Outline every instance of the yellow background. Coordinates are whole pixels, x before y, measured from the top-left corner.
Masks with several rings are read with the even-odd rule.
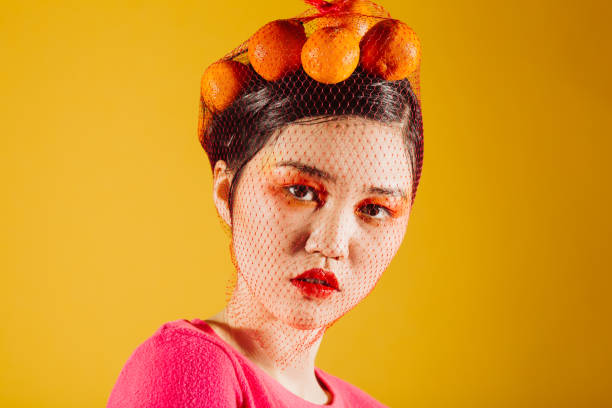
[[[423,45],[422,86],[425,138],[424,170],[404,245],[371,296],[330,329],[322,344],[316,365],[350,382],[392,407],[612,407],[611,252],[611,65],[609,1],[427,1],[380,0],[381,4],[416,30]],[[271,19],[295,16],[306,8],[300,1],[3,1],[0,16],[1,59],[0,162],[2,189],[0,375],[0,407],[103,407],[120,370],[132,351],[164,322],[184,318],[207,318],[224,307],[226,279],[232,271],[227,241],[212,204],[210,167],[196,137],[199,79],[204,69]]]

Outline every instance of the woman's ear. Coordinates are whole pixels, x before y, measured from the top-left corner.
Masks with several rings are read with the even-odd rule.
[[[227,164],[222,160],[218,160],[215,164],[213,172],[213,199],[218,213],[228,226],[231,227],[231,220],[229,206],[229,194],[232,178],[231,171],[227,168]]]

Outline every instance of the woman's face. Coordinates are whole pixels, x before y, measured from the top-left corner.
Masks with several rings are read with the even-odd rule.
[[[330,325],[355,306],[370,293],[397,251],[404,237],[410,212],[411,170],[400,128],[356,117],[343,117],[336,120],[310,124],[291,124],[275,137],[247,163],[235,189],[232,223],[232,240],[235,264],[238,270],[238,278],[245,282],[252,296],[277,318],[295,328],[312,329]],[[333,273],[337,283],[337,290],[295,280],[300,275],[314,267]]]

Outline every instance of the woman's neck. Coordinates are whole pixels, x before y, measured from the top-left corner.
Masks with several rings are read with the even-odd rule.
[[[308,400],[327,401],[328,397],[322,387],[318,382],[314,372],[315,360],[326,327],[309,330],[297,329],[279,320],[265,309],[261,304],[252,298],[245,284],[238,277],[238,282],[230,300],[224,309],[216,315],[207,320],[216,333],[252,362],[270,375],[295,394]]]

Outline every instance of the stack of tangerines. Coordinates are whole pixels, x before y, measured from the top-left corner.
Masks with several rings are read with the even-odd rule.
[[[273,21],[260,28],[248,41],[248,59],[253,70],[267,81],[277,81],[302,67],[307,74],[317,81],[326,84],[335,84],[348,78],[360,64],[365,71],[391,81],[404,79],[418,68],[420,61],[420,42],[415,32],[403,22],[391,18],[390,14],[370,0],[343,0],[340,12],[317,16],[314,20],[315,31],[307,38],[303,21],[299,18]],[[251,78],[252,72],[247,65],[233,59],[224,59],[210,65],[202,76],[201,93],[207,112],[201,119],[201,126],[205,126],[214,114],[225,110],[239,95]],[[372,6],[377,7],[373,16]]]

